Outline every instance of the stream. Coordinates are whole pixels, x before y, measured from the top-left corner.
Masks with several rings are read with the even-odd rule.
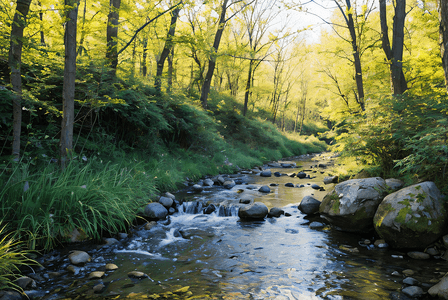
[[[332,161],[329,153],[313,156],[303,156],[295,158],[296,168],[271,168],[272,173],[277,172],[288,174],[304,171],[310,178],[301,179],[284,175],[280,177],[261,177],[254,173],[230,175],[240,183],[229,190],[214,186],[196,194],[188,190],[177,193],[175,198],[188,200],[167,221],[160,221],[147,231],[142,225],[136,228],[129,237],[109,246],[71,246],[89,253],[93,260],[80,268],[72,275],[65,270],[70,263],[66,257],[70,248],[48,254],[41,259],[45,269],[38,271],[44,281],[38,284],[44,293],[39,299],[270,299],[410,299],[402,293],[404,274],[411,274],[426,289],[434,284],[448,269],[447,261],[433,259],[426,261],[412,260],[404,252],[372,245],[377,238],[374,233],[362,235],[342,232],[331,229],[319,216],[307,217],[296,208],[304,196],[311,195],[320,201],[334,184],[324,185],[323,178],[328,175]],[[280,207],[285,211],[285,215],[260,221],[245,222],[238,218],[238,207],[230,204],[210,214],[202,214],[205,204],[237,201],[243,193],[249,193],[255,201],[265,203],[269,208]],[[86,279],[90,272],[104,269],[105,263],[112,263],[118,266],[117,270],[109,271],[100,279]],[[259,187],[273,184],[271,192],[265,195],[257,191]],[[149,275],[142,278],[131,278],[127,274],[132,271],[138,271]],[[93,287],[98,284],[104,284],[104,290],[94,292]],[[326,189],[321,191],[312,188],[313,183]],[[48,276],[50,272],[59,272],[60,276]],[[286,187],[285,183],[294,183],[295,187]]]

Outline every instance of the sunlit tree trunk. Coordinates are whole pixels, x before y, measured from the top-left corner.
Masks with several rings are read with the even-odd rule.
[[[118,50],[117,46],[118,42],[118,29],[119,11],[121,3],[121,0],[110,0],[110,11],[108,15],[107,28],[107,36],[106,40],[107,42],[106,59],[108,60],[111,70],[110,75],[115,78],[118,64]]]
[[[148,39],[146,36],[143,40],[143,44],[142,59],[142,76],[145,77],[147,76],[147,49]]]
[[[85,30],[86,14],[87,0],[84,0],[84,5],[82,19],[81,31],[81,35],[79,45],[77,54],[78,56],[82,56],[83,55],[84,45],[83,47],[85,36]]]
[[[69,158],[71,158],[73,149],[73,136],[74,114],[75,78],[76,80],[76,38],[77,30],[78,0],[65,0],[65,4],[69,10],[67,13],[67,21],[65,25],[64,46],[65,44],[65,61],[63,87],[63,115],[61,127],[60,149],[61,159],[61,168],[65,168]]]
[[[438,0],[439,20],[439,29],[440,45],[442,61],[442,65],[444,70],[446,89],[448,90],[448,0]]]
[[[167,86],[167,92],[170,93],[172,89],[174,77],[174,46],[171,50],[170,54],[168,57],[168,69]]]
[[[20,140],[21,134],[22,112],[21,100],[22,98],[21,62],[23,41],[23,32],[26,25],[26,17],[29,11],[31,0],[18,0],[11,30],[9,56],[8,61],[11,73],[10,78],[13,90],[15,94],[13,97],[13,135],[12,154],[14,159],[18,160],[20,156]]]
[[[156,89],[160,94],[161,90],[161,79],[163,72],[164,65],[165,61],[168,57],[174,45],[173,42],[173,37],[174,37],[177,20],[181,9],[182,8],[178,7],[172,11],[171,16],[171,20],[169,29],[167,35],[165,45],[163,49],[159,59],[157,62],[157,68],[155,80],[155,87]]]
[[[391,83],[392,87],[392,93],[395,95],[403,94],[407,89],[407,83],[403,71],[403,66],[402,61],[403,57],[404,37],[404,26],[406,14],[405,10],[406,4],[406,0],[396,0],[393,27],[393,34],[392,47],[390,46],[390,42],[388,32],[386,8],[386,0],[379,0],[380,8],[380,18],[382,42],[382,46],[390,66]]]
[[[43,29],[43,12],[41,11],[39,12],[40,28],[40,42],[41,46],[46,46],[45,39],[45,37]],[[41,8],[42,10],[42,6],[40,1],[38,1],[38,4]]]

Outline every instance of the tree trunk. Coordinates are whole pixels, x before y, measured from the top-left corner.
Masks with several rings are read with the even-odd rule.
[[[249,63],[248,77],[247,79],[245,92],[244,103],[243,112],[243,116],[247,116],[246,115],[247,112],[249,99],[251,86],[252,82],[252,71],[254,60],[251,59]]]
[[[21,134],[22,112],[22,108],[21,104],[22,94],[21,65],[21,60],[23,41],[23,32],[26,25],[26,17],[29,11],[31,0],[18,0],[11,30],[9,56],[8,61],[11,72],[10,77],[12,88],[15,93],[13,97],[13,135],[12,154],[14,160],[18,160],[20,156],[20,140]]]
[[[174,47],[172,47],[170,53],[170,55],[168,55],[168,69],[167,88],[167,92],[170,93],[172,89],[173,84],[174,70]]]
[[[175,34],[175,30],[177,21],[181,8],[177,6],[177,8],[173,10],[171,14],[171,18],[170,27],[168,31],[165,44],[159,59],[157,62],[157,68],[155,80],[155,87],[156,89],[160,94],[161,90],[161,79],[163,72],[164,65],[165,61],[169,55],[173,46],[173,38]]]
[[[439,19],[440,23],[439,27],[440,47],[442,60],[442,64],[444,71],[446,88],[448,91],[448,48],[448,0],[438,0]]]
[[[116,73],[118,64],[118,50],[117,46],[118,42],[118,30],[119,12],[121,0],[110,0],[110,11],[108,15],[107,30],[107,35],[106,39],[107,43],[106,58],[110,65],[111,71],[110,69],[110,74],[112,78],[116,77]]]
[[[142,76],[145,77],[147,76],[147,47],[148,39],[146,36],[143,40],[143,45],[142,62]]]
[[[65,46],[65,61],[63,87],[63,117],[61,127],[60,149],[61,153],[61,167],[63,170],[66,166],[67,162],[71,157],[73,149],[73,136],[74,114],[75,78],[76,80],[76,40],[77,28],[78,0],[65,0],[65,4],[70,9],[67,14],[67,20],[65,28],[64,42]]]
[[[386,6],[386,0],[379,0],[380,6],[380,18],[382,41],[382,47],[390,66],[390,70],[392,90],[393,95],[399,95],[404,93],[407,89],[407,83],[403,71],[402,64],[404,37],[404,26],[406,14],[405,10],[406,4],[406,0],[397,0],[396,2],[393,26],[393,43],[391,48],[388,33]]]
[[[223,33],[225,26],[226,21],[225,17],[227,8],[227,4],[229,0],[224,0],[221,9],[220,19],[219,19],[217,32],[216,32],[213,45],[213,51],[211,54],[209,59],[208,70],[204,79],[201,91],[201,95],[200,100],[203,108],[207,110],[207,101],[208,95],[210,91],[211,82],[216,64],[217,54],[219,46]]]
[[[45,37],[43,29],[43,11],[39,12],[40,26],[40,43],[42,47],[46,46],[45,39]],[[38,5],[42,8],[41,3],[42,2],[38,1]]]
[[[77,54],[78,56],[82,56],[84,48],[83,43],[84,45],[85,33],[85,28],[86,16],[86,12],[87,0],[84,0],[84,6],[82,19],[81,34],[78,50]]]

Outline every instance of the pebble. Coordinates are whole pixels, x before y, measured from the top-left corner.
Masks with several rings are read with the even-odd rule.
[[[425,252],[432,256],[436,256],[440,254],[440,252],[436,249],[432,247],[431,247],[427,249],[426,250]]]
[[[259,187],[261,188],[257,191],[264,193],[270,193],[271,191],[269,187],[265,185],[266,186]]]
[[[119,239],[126,239],[128,236],[128,234],[126,233],[119,233],[118,236]]]
[[[415,298],[415,297],[419,297],[424,294],[424,292],[421,287],[415,286],[410,286],[405,288],[401,291],[407,296]]]
[[[403,281],[404,284],[411,285],[411,286],[414,285],[418,285],[419,283],[419,281],[411,277],[406,277]]]
[[[36,288],[37,286],[35,280],[26,276],[23,276],[15,280],[15,284],[17,285],[24,290],[27,289]]]
[[[114,264],[110,263],[108,263],[107,265],[106,263],[105,269],[109,271],[112,270],[114,270],[118,269],[118,266]]]
[[[128,276],[134,278],[140,278],[138,279],[142,278],[149,277],[149,276],[142,272],[138,271],[132,271],[128,273]]]
[[[93,288],[94,293],[100,293],[104,291],[105,287],[105,285],[101,283],[96,285]]]
[[[75,250],[71,252],[68,257],[71,263],[75,265],[82,264],[83,264],[90,261],[91,259],[90,255],[87,252]]]
[[[51,278],[56,278],[61,276],[62,274],[59,272],[51,272],[47,273],[50,279]]]
[[[149,230],[156,226],[157,224],[157,222],[153,221],[149,222],[147,222],[144,227],[146,229],[144,230]]]
[[[324,223],[313,221],[315,222],[310,223],[309,228],[312,229],[322,228],[326,226],[325,225]]]
[[[81,268],[72,265],[68,265],[66,268],[66,270],[74,275],[77,275],[79,273],[80,269]]]
[[[410,276],[414,274],[415,272],[412,270],[410,269],[406,269],[401,272],[406,276]]]
[[[101,271],[93,271],[95,272],[91,272],[88,276],[88,279],[98,279],[102,278],[105,274],[105,272]]]
[[[401,276],[401,275],[398,271],[394,271],[390,274],[393,276]]]
[[[408,256],[414,259],[425,260],[430,258],[430,255],[426,253],[417,251],[412,251],[407,253]]]

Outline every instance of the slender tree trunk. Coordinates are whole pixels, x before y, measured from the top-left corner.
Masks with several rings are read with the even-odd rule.
[[[405,10],[406,4],[406,0],[397,0],[396,2],[393,26],[393,43],[391,48],[388,32],[386,8],[386,0],[379,0],[380,6],[380,18],[382,41],[382,46],[390,65],[391,82],[393,95],[399,95],[404,93],[407,89],[407,83],[403,71],[402,66],[404,35],[404,26],[406,14]]]
[[[201,91],[201,95],[200,100],[203,108],[207,110],[207,101],[208,95],[210,91],[211,82],[216,64],[217,54],[219,46],[223,33],[226,23],[226,17],[227,4],[229,0],[224,0],[221,9],[220,19],[219,19],[217,32],[216,32],[213,45],[213,51],[211,54],[209,59],[208,70],[204,79]]]
[[[168,31],[165,44],[159,59],[157,62],[157,68],[155,80],[155,87],[156,89],[160,94],[161,90],[161,79],[163,72],[164,65],[165,61],[169,55],[173,46],[173,38],[175,34],[175,31],[177,20],[181,9],[182,8],[178,7],[173,10],[171,14],[171,18],[170,27]]]
[[[20,156],[20,140],[21,134],[22,112],[21,100],[22,98],[21,62],[23,41],[23,32],[26,25],[26,17],[29,11],[31,0],[18,0],[11,30],[9,56],[8,61],[11,72],[10,77],[12,88],[15,93],[13,97],[13,135],[12,154],[14,160],[18,160]]]
[[[172,47],[170,53],[170,54],[168,57],[168,69],[167,88],[167,92],[170,93],[172,89],[173,84],[174,70],[174,47]]]
[[[83,47],[85,36],[85,28],[86,16],[86,12],[87,0],[84,0],[84,4],[82,20],[81,31],[81,35],[78,50],[77,54],[78,56],[82,56],[83,55],[84,45]]]
[[[145,77],[147,76],[147,49],[148,39],[146,36],[143,40],[143,44],[142,61],[142,76]]]
[[[440,23],[439,28],[440,46],[442,61],[442,65],[444,70],[445,78],[446,89],[448,90],[448,0],[438,0],[439,19]]]
[[[246,115],[247,112],[249,99],[251,86],[252,80],[252,70],[254,61],[251,59],[249,63],[248,77],[247,79],[245,92],[244,103],[243,112],[243,116],[247,116]]]
[[[40,42],[41,46],[45,47],[46,45],[45,41],[45,37],[43,29],[43,12],[41,11],[39,12],[40,26]],[[42,9],[41,3],[42,2],[38,1],[38,4],[41,8]]]
[[[113,78],[116,77],[116,73],[118,64],[118,47],[117,49],[118,41],[118,31],[119,11],[121,3],[121,0],[110,0],[110,11],[108,15],[107,30],[107,43],[106,58],[110,65],[111,69],[110,74]]]
[[[61,153],[61,168],[64,169],[66,167],[67,161],[71,158],[73,149],[73,136],[74,114],[75,78],[76,80],[76,46],[77,22],[78,8],[79,0],[65,0],[65,5],[69,7],[65,29],[64,41],[65,47],[65,61],[63,87],[63,117],[61,127],[60,149]]]

